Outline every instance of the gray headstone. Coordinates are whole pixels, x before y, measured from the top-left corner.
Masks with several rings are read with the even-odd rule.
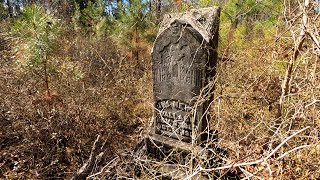
[[[207,127],[206,110],[210,102],[210,98],[199,104],[197,102],[201,93],[207,91],[204,89],[215,74],[215,68],[217,61],[217,55],[219,20],[220,10],[218,7],[207,8],[192,10],[182,14],[173,14],[165,16],[160,28],[159,33],[154,44],[152,55],[152,61],[153,79],[155,115],[154,130],[154,134],[175,139],[189,143],[193,140],[198,141],[202,139],[200,135]]]

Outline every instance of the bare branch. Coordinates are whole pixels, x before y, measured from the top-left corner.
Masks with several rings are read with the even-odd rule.
[[[266,161],[273,155],[277,152],[277,150],[281,148],[286,142],[298,134],[304,131],[309,128],[311,127],[309,126],[308,126],[296,132],[290,136],[288,137],[273,150],[269,155],[264,158],[260,159],[256,161],[242,163],[236,164],[220,167],[215,168],[207,169],[200,167],[201,172],[202,171],[206,171],[206,172],[219,170],[232,168],[237,167],[252,165],[258,164]],[[285,153],[285,155],[289,154],[290,153]],[[281,157],[282,158],[285,156]]]
[[[75,173],[71,179],[72,180],[86,179],[86,178],[92,169],[93,168],[97,153],[97,143],[99,142],[100,136],[99,134],[97,138],[94,142],[89,158],[87,162]]]

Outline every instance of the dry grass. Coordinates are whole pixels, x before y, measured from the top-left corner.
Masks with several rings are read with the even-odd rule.
[[[56,68],[51,70],[50,83],[51,94],[48,96],[45,92],[41,77],[20,69],[14,63],[16,57],[10,50],[12,40],[3,33],[1,37],[1,48],[0,89],[0,125],[2,130],[0,134],[1,138],[0,145],[0,178],[12,179],[21,178],[34,179],[41,178],[63,178],[70,177],[83,163],[89,155],[92,143],[98,134],[105,143],[104,150],[106,154],[101,161],[105,161],[123,149],[133,146],[146,122],[151,115],[151,109],[149,105],[151,89],[150,77],[149,56],[143,56],[140,63],[127,58],[127,54],[116,49],[112,40],[106,38],[94,41],[85,35],[67,29],[59,42],[52,63]]]
[[[226,164],[249,162],[254,161],[266,156],[288,137],[299,130],[309,126],[310,128],[288,141],[265,163],[254,166],[244,166],[240,170],[244,173],[242,177],[249,177],[255,179],[315,179],[320,177],[319,165],[319,128],[320,124],[319,83],[319,50],[312,38],[307,37],[301,49],[297,49],[299,55],[293,63],[293,69],[288,93],[285,95],[283,105],[279,105],[283,89],[283,84],[290,59],[294,59],[296,44],[301,25],[295,22],[290,26],[280,26],[278,30],[279,34],[275,34],[275,40],[268,42],[259,43],[249,42],[247,47],[243,49],[235,49],[230,60],[220,63],[218,81],[212,111],[214,117],[211,125],[220,132],[219,143],[224,147],[229,149],[230,155]],[[313,21],[316,16],[310,16],[308,32],[318,32],[314,29],[318,22]],[[296,18],[295,14],[288,14],[287,21]],[[302,19],[302,15],[297,18]]]

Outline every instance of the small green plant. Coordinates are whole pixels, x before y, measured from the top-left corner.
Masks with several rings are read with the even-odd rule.
[[[11,30],[11,35],[16,37],[16,43],[15,47],[16,57],[16,62],[17,66],[26,72],[35,75],[34,78],[40,78],[44,83],[45,90],[48,96],[50,94],[49,81],[50,73],[54,71],[55,67],[51,61],[53,61],[52,54],[53,56],[53,51],[56,47],[56,43],[60,29],[58,20],[54,18],[53,14],[47,14],[45,10],[41,7],[36,5],[33,5],[26,7],[21,16],[13,21],[13,24]]]

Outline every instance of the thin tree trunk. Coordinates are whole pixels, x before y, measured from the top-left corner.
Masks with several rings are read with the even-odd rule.
[[[225,51],[224,55],[227,59],[229,57],[230,49],[231,44],[234,38],[234,34],[237,28],[239,20],[238,22],[238,19],[235,19],[235,20],[231,22],[228,34],[227,42],[228,41],[226,50]]]
[[[138,27],[136,24],[135,29],[135,49],[136,53],[135,51],[136,55],[134,56],[136,56],[136,60],[138,63],[139,57],[139,36]]]
[[[117,7],[115,11],[115,15],[114,13],[116,19],[119,19],[121,9],[123,8],[122,5],[122,0],[117,0]]]
[[[132,59],[138,61],[139,59],[139,36],[138,27],[136,23],[134,26],[134,30],[132,34],[133,34],[132,41],[133,46],[134,44],[132,51],[131,50],[132,58]]]
[[[161,0],[157,0],[156,7],[156,21],[158,25],[160,23],[161,13],[161,7],[162,5]]]
[[[9,17],[13,17],[16,16],[16,8],[14,3],[10,1],[13,1],[11,0],[7,0],[7,4],[8,8]]]
[[[294,63],[297,59],[300,51],[304,42],[307,32],[308,23],[307,25],[308,16],[306,11],[309,5],[309,0],[305,0],[304,5],[301,10],[303,11],[303,16],[302,20],[301,29],[298,39],[297,43],[295,45],[294,49],[294,53],[292,57],[290,59],[286,72],[282,86],[282,91],[281,96],[279,102],[279,112],[281,113],[280,116],[284,115],[283,114],[283,107],[285,98],[288,94],[290,91],[290,86],[292,78]]]
[[[47,57],[45,54],[44,61],[44,65],[43,63],[44,69],[44,73],[45,87],[46,93],[49,98],[50,96],[50,92],[49,83],[49,79],[47,67]]]

